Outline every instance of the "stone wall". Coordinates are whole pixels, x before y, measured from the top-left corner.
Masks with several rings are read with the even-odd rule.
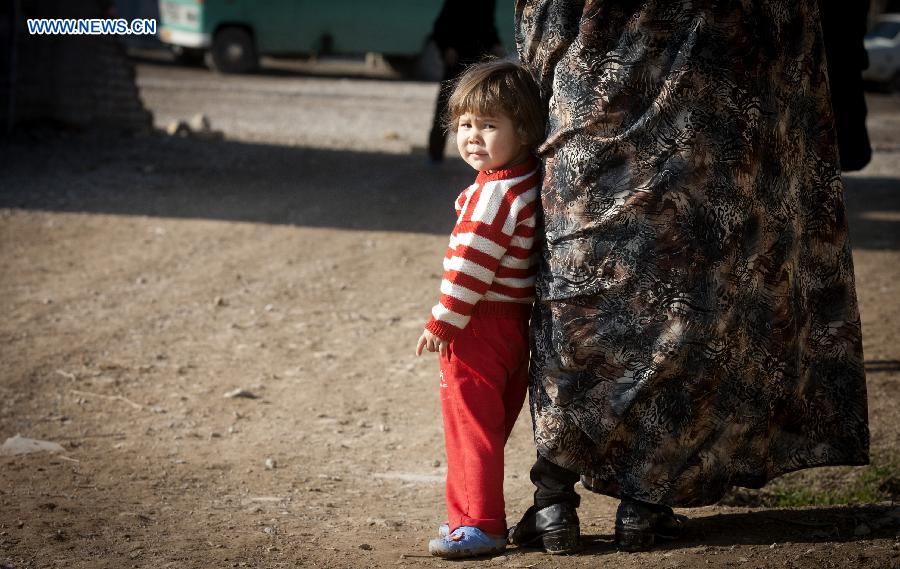
[[[7,76],[0,79],[0,126],[17,126],[37,122],[51,122],[79,128],[100,127],[134,131],[150,130],[153,116],[143,106],[135,82],[134,70],[116,36],[29,35],[25,24],[26,18],[101,18],[108,15],[108,3],[100,0],[18,0],[14,21],[12,13],[0,14],[0,20],[6,19],[7,25],[0,24],[0,43],[11,45],[9,31],[15,25],[14,49],[0,51],[7,60],[0,69]]]

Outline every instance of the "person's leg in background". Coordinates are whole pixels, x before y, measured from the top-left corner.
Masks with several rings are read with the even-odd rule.
[[[447,111],[449,98],[452,91],[454,82],[464,69],[463,65],[455,64],[451,65],[445,64],[445,71],[440,86],[428,142],[428,156],[431,161],[437,163],[443,160],[446,143],[447,133],[444,123],[445,115]]]

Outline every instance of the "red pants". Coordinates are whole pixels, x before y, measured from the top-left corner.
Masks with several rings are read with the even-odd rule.
[[[506,317],[484,316],[476,313],[468,325],[451,343],[446,357],[441,357],[441,399],[447,459],[446,501],[450,531],[460,526],[474,526],[489,534],[502,535],[506,533],[506,524],[503,491],[504,473],[504,447],[523,404],[528,387],[528,317]]]

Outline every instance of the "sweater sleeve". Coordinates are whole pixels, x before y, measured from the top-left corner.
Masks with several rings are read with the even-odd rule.
[[[468,201],[464,203],[451,237],[443,265],[444,269],[440,290],[441,294],[439,301],[432,309],[432,317],[426,325],[427,329],[443,340],[450,341],[468,325],[476,305],[484,296],[492,284],[502,259],[510,247],[522,208],[523,197],[505,185],[495,182],[486,184],[474,191]]]

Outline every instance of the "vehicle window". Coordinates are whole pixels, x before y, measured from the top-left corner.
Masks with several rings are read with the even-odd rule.
[[[880,38],[893,39],[900,31],[900,22],[887,21],[883,21],[876,24],[873,29],[866,35],[871,38]]]

